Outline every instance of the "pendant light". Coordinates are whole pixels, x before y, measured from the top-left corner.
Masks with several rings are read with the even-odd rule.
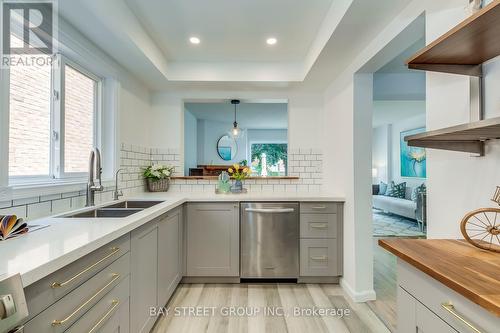
[[[240,137],[242,134],[242,130],[238,125],[236,115],[236,111],[237,105],[241,104],[240,103],[240,100],[231,100],[231,104],[234,105],[234,118],[233,127],[230,132],[231,136],[236,139]]]

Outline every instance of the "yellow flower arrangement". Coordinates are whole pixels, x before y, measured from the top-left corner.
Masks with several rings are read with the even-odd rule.
[[[247,167],[240,168],[242,167],[238,164],[234,164],[233,167],[228,169],[229,174],[235,179],[240,181],[245,179],[246,178],[250,175],[250,169]]]

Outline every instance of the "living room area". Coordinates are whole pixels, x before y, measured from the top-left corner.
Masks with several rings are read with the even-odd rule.
[[[425,132],[426,124],[425,86],[426,78],[425,73],[410,71],[403,65],[406,58],[425,44],[423,37],[374,74],[373,89],[373,124],[372,171],[373,233],[374,237],[426,237],[426,154],[425,149],[408,146],[405,137]]]

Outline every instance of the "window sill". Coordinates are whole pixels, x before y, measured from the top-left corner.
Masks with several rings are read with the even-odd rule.
[[[72,179],[70,180],[53,180],[49,182],[25,183],[13,183],[6,187],[0,188],[0,201],[4,201],[27,198],[39,196],[50,195],[73,192],[82,191],[86,190],[87,179]],[[102,184],[106,187],[114,184],[114,180],[103,180]]]

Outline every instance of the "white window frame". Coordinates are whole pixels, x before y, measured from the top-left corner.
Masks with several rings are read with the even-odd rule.
[[[52,179],[73,179],[84,178],[88,176],[88,172],[67,172],[64,170],[65,158],[64,154],[65,140],[65,92],[65,70],[67,65],[96,82],[94,89],[93,137],[93,147],[100,147],[100,129],[102,109],[102,83],[103,79],[99,77],[70,59],[60,54],[56,54],[56,66],[53,67],[53,107],[51,131],[52,135],[52,142],[51,153],[56,155],[50,158],[51,162]]]
[[[50,115],[51,119],[50,134],[51,138],[50,143],[49,175],[12,176],[8,175],[8,179],[9,185],[24,185],[45,183],[70,182],[84,181],[88,176],[88,172],[65,172],[64,167],[64,151],[65,129],[64,123],[65,115],[65,71],[66,65],[71,67],[96,82],[95,91],[93,129],[93,146],[97,147],[101,147],[101,133],[102,111],[103,105],[102,101],[103,87],[103,79],[81,66],[76,62],[61,54],[56,54],[54,57],[51,72],[51,100]],[[10,89],[10,79],[7,84],[8,92]],[[8,108],[8,113],[10,113],[10,104]]]

